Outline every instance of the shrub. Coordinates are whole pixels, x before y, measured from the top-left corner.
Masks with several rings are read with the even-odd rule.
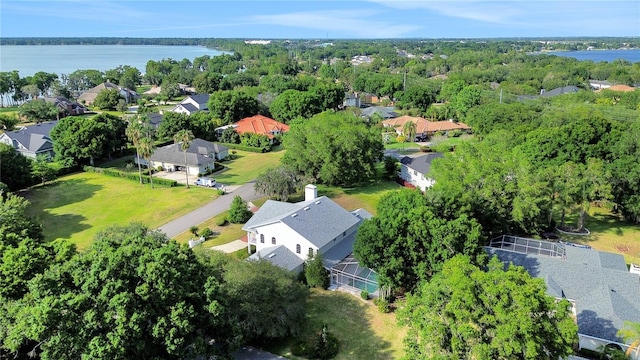
[[[214,234],[212,230],[208,227],[205,228],[201,230],[200,235],[206,239],[212,237]]]
[[[109,176],[125,178],[134,181],[139,182],[140,178],[138,173],[130,173],[124,172],[117,170],[107,169],[89,166],[84,166],[82,171],[89,172],[98,173]],[[174,187],[177,186],[177,181],[173,180],[158,178],[153,178],[154,185]],[[150,178],[147,176],[143,176],[142,179],[143,184],[147,184],[150,182]]]
[[[247,207],[247,203],[238,195],[236,195],[233,200],[230,207],[228,214],[228,218],[229,222],[237,224],[246,223],[252,215],[251,211],[249,211]]]
[[[157,166],[156,170],[159,172],[163,171],[163,167],[161,166]]]
[[[332,359],[339,353],[339,341],[336,336],[329,332],[326,325],[324,325],[321,331],[316,334],[312,338],[300,340],[292,345],[291,350],[292,354],[295,356],[305,357],[311,359]]]
[[[460,130],[452,130],[447,133],[447,136],[451,138],[458,137],[462,135],[462,131]]]
[[[374,304],[378,307],[379,311],[383,313],[389,313],[391,310],[390,304],[388,300],[380,298],[378,298],[374,300]]]
[[[420,147],[420,152],[430,152],[434,151],[428,146],[425,145],[421,146]]]
[[[190,229],[189,229],[191,233],[195,236],[199,235],[198,234],[199,229],[198,226],[194,226],[196,225],[192,226],[191,225]]]
[[[360,293],[360,295],[362,299],[367,300],[369,299],[369,295],[368,291],[364,290],[363,289]]]
[[[218,218],[216,221],[216,225],[219,226],[225,226],[227,224],[227,220],[226,216],[224,217]]]

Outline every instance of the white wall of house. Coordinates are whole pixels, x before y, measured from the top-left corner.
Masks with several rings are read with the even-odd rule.
[[[410,168],[405,165],[401,166],[400,176],[401,178],[415,186],[424,192],[428,188],[432,187],[435,182],[434,180],[415,170]]]
[[[582,334],[578,334],[579,340],[579,349],[586,349],[598,352],[601,352],[603,347],[609,345],[616,345],[620,347],[624,351],[628,350],[629,345],[624,344],[610,341],[586,335]],[[640,360],[640,354],[632,352],[630,359],[635,360]]]
[[[214,155],[217,160],[222,160],[228,157],[229,152],[228,148],[227,150],[224,150]]]
[[[307,260],[309,252],[309,248],[313,248],[314,256],[317,252],[318,248],[282,222],[278,222],[268,225],[262,226],[254,232],[248,232],[249,240],[250,244],[255,244],[257,251],[270,247],[283,245],[292,252],[302,259]],[[300,245],[300,253],[297,252],[297,245]],[[275,243],[274,245],[271,238],[275,238]],[[264,243],[260,240],[264,237]],[[256,241],[254,243],[250,240]]]

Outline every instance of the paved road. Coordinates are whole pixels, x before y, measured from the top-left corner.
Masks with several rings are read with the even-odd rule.
[[[170,239],[187,230],[192,226],[196,226],[205,221],[229,209],[232,201],[236,195],[240,195],[247,202],[255,200],[263,196],[255,194],[254,187],[254,181],[251,181],[231,191],[224,195],[217,198],[197,209],[179,218],[160,226],[158,229],[166,233]]]

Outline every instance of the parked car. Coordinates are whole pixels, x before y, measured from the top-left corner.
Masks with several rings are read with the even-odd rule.
[[[216,180],[211,178],[203,177],[202,177],[195,180],[195,185],[211,187],[215,187],[216,183]]]

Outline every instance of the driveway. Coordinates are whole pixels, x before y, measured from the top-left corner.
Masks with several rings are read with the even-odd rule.
[[[157,229],[166,233],[170,239],[188,230],[192,226],[196,226],[205,221],[229,209],[233,198],[238,195],[247,202],[255,200],[263,196],[255,193],[254,186],[254,180],[238,187],[226,187],[227,194],[221,196],[193,211],[179,218],[162,225]]]

